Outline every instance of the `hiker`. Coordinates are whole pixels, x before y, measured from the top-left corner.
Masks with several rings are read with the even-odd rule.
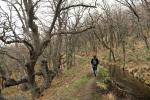
[[[94,55],[91,61],[92,66],[94,74],[94,75],[96,78],[97,66],[99,63],[99,61],[96,56],[97,55]]]

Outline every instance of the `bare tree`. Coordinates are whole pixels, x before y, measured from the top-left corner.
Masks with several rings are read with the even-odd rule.
[[[138,4],[136,0],[116,0],[116,1],[129,8],[134,15],[135,15],[137,19],[138,27],[139,34],[138,34],[143,40],[147,48],[148,49],[149,49],[149,45],[147,36],[144,34],[143,35],[143,31],[144,31],[141,23],[142,21],[140,20],[142,20],[138,10],[137,9],[137,3],[138,5],[139,1]],[[146,6],[148,2],[147,1],[147,0],[146,1],[145,0],[141,2],[147,3],[146,4]]]
[[[55,32],[54,29],[57,20],[60,15],[60,13],[66,10],[76,7],[94,7],[95,9],[95,6],[87,5],[82,4],[84,3],[79,4],[69,5],[62,6],[65,1],[65,0],[52,1],[46,0],[47,1],[37,0],[36,1],[30,0],[22,0],[18,1],[18,0],[13,1],[9,0],[2,0],[8,7],[9,9],[10,7],[12,8],[8,10],[11,12],[9,13],[6,11],[1,7],[1,11],[0,12],[3,18],[2,17],[3,20],[0,25],[1,30],[0,40],[4,43],[8,45],[10,44],[17,43],[23,44],[28,50],[28,52],[29,54],[25,64],[26,69],[28,77],[28,79],[27,80],[30,85],[30,88],[32,88],[32,93],[34,97],[38,95],[37,90],[38,89],[36,85],[35,78],[35,65],[39,57],[43,52],[44,50],[48,45],[52,37],[53,37],[59,34],[74,34],[83,32],[92,28],[93,28],[93,26],[81,28],[81,29],[73,31],[72,30],[60,31]],[[48,2],[53,3],[54,7],[55,5],[54,12],[52,19],[48,25],[49,26],[43,25],[45,24],[38,16],[38,11],[44,7],[43,3],[44,3]],[[21,79],[21,80],[12,84],[9,84],[9,86],[17,85],[21,83],[25,82],[24,79]],[[16,15],[17,15],[17,19],[21,25],[19,26],[18,27],[18,23],[12,18]],[[52,5],[44,5],[47,6],[47,9],[51,10]],[[15,13],[14,15],[12,14]],[[43,32],[41,31],[44,30]]]

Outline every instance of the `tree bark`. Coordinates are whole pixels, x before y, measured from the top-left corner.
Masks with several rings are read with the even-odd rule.
[[[30,87],[33,98],[36,98],[40,95],[39,90],[37,87],[35,80],[35,74],[34,76],[35,72],[35,69],[34,69],[37,59],[38,58],[31,58],[30,60],[26,65],[28,77],[29,89]]]

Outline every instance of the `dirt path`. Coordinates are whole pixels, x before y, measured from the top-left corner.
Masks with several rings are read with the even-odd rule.
[[[93,76],[91,76],[89,80],[79,91],[77,95],[79,100],[99,100],[100,96],[101,95],[97,93],[96,90],[96,78]]]

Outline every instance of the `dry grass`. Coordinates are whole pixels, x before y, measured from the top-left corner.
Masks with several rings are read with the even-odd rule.
[[[45,91],[44,90],[43,96],[39,99],[42,100],[74,100],[77,98],[73,96],[80,87],[81,86],[87,81],[87,76],[86,76],[90,69],[90,67],[88,65],[89,59],[83,58],[84,57],[80,57],[76,56],[78,57],[77,62],[79,63],[75,65],[77,66],[71,68],[70,70],[65,70],[61,75],[54,79],[54,81],[52,83],[51,88],[50,88]]]
[[[150,63],[150,50],[147,50],[144,43],[142,42],[144,41],[135,40],[132,39],[134,38],[130,38],[128,41],[127,45],[126,46],[126,61],[125,70],[126,70],[130,73],[136,78],[148,85],[150,85],[150,65],[149,67]],[[119,48],[115,49],[115,56],[117,61],[116,64],[117,65],[121,67],[123,67],[123,55],[122,48]],[[109,53],[107,49],[103,49],[99,51],[98,55],[101,60],[101,61],[103,64],[107,64],[109,63],[108,61],[108,57]],[[133,42],[134,41],[134,44]]]
[[[107,94],[102,96],[102,100],[116,100],[116,98],[114,94],[113,93],[109,93]]]
[[[84,58],[80,56],[77,56],[77,62],[76,66],[73,67],[69,70],[64,70],[63,73],[56,77],[53,81],[50,88],[44,91],[43,97],[39,99],[42,100],[59,100],[55,98],[57,97],[61,99],[61,97],[66,97],[66,98],[71,95],[75,92],[75,88],[78,89],[80,85],[84,84],[84,83],[86,80],[87,79],[86,76],[90,69],[89,64],[88,66],[89,60],[88,58]],[[32,97],[29,90],[24,92],[20,90],[19,86],[15,86],[13,87],[5,88],[2,92],[2,93],[7,99],[8,100],[32,100],[31,97]],[[39,86],[40,86],[42,82],[41,77],[36,77],[36,80]]]

